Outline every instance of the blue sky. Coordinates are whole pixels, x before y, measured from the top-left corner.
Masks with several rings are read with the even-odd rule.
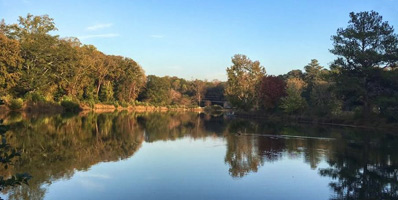
[[[0,18],[4,18],[7,23],[15,23],[19,15],[24,17],[28,13],[39,15],[47,14],[54,19],[59,31],[55,32],[62,37],[71,36],[79,37],[83,44],[92,44],[105,53],[126,56],[134,59],[143,67],[147,74],[164,75],[174,75],[189,79],[193,78],[226,80],[226,74],[225,69],[231,65],[231,57],[238,53],[247,55],[253,60],[259,60],[269,74],[276,75],[285,73],[293,69],[301,69],[314,58],[319,60],[322,65],[327,66],[335,57],[327,50],[332,48],[331,35],[336,33],[337,28],[346,26],[349,19],[348,14],[352,11],[356,12],[374,10],[380,13],[393,26],[398,30],[398,0],[313,0],[309,1],[301,0],[257,0],[175,0],[171,1],[135,0],[115,1],[87,0],[66,1],[58,0],[0,0]]]

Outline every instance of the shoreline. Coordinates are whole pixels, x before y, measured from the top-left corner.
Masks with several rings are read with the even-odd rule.
[[[307,115],[293,115],[275,114],[271,114],[251,112],[242,112],[236,111],[234,115],[236,118],[245,119],[258,119],[256,120],[265,119],[271,121],[283,123],[285,122],[290,123],[310,124],[315,125],[319,125],[341,127],[356,128],[374,130],[379,130],[395,132],[398,128],[398,123],[387,123],[381,120],[371,120],[373,121],[365,120],[348,119],[340,118],[332,118],[318,117]]]
[[[398,123],[387,123],[382,120],[363,120],[351,119],[318,117],[307,115],[295,115],[275,114],[271,114],[255,112],[247,112],[225,109],[220,112],[234,112],[233,117],[242,119],[267,120],[274,122],[285,123],[296,123],[318,125],[333,126],[355,128],[379,130],[393,131],[398,129]],[[92,108],[86,104],[79,104],[81,110],[75,114],[92,112],[99,113],[104,113],[124,111],[141,113],[144,112],[199,112],[197,113],[205,112],[205,107],[188,108],[180,107],[156,106],[145,106],[141,105],[137,106],[133,106],[129,105],[128,107],[117,106],[106,104],[95,104]],[[0,115],[3,116],[13,112],[20,112],[32,115],[50,115],[66,113],[61,105],[57,104],[48,104],[44,105],[42,104],[35,105],[29,104],[18,110],[10,110],[4,105],[0,105]]]
[[[75,113],[86,112],[107,112],[124,111],[147,112],[157,112],[180,111],[203,112],[205,107],[197,107],[193,108],[183,107],[178,107],[156,106],[141,106],[143,105],[135,106],[131,106],[125,107],[106,104],[96,104],[92,107],[85,104],[78,104],[81,110]],[[64,113],[64,109],[61,105],[55,104],[51,104],[45,105],[39,104],[35,105],[29,104],[18,110],[12,110],[8,108],[8,107],[4,105],[0,105],[0,113],[3,114],[10,112],[21,112],[37,114],[60,114]]]
[[[114,105],[100,104],[95,104],[92,108],[86,105],[79,105],[82,109],[82,111],[100,111],[98,112],[105,111],[121,111],[125,110],[130,111],[144,112],[155,111],[165,112],[170,111],[185,111],[202,112],[204,108],[200,107],[194,108],[182,108],[184,107],[173,108],[165,106],[132,106],[124,107],[120,106],[116,107]]]

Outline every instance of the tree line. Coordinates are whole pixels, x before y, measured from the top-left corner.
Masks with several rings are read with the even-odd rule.
[[[82,45],[77,38],[60,38],[59,36],[49,34],[56,29],[53,19],[46,16],[35,16],[28,14],[26,18],[20,17],[17,24],[5,24],[4,19],[0,26],[0,49],[1,53],[0,64],[0,93],[2,96],[9,95],[13,97],[21,97],[35,101],[45,100],[54,101],[59,101],[65,98],[80,100],[108,102],[115,100],[127,102],[137,97],[141,89],[145,83],[145,75],[143,69],[132,59],[119,56],[107,55],[99,51],[93,45]]]
[[[204,106],[205,102],[206,96],[215,96],[219,99],[224,99],[224,87],[225,83],[217,80],[210,81],[204,80],[200,80],[196,79],[191,81],[173,76],[173,77],[168,76],[160,77],[153,75],[148,75],[147,78],[146,86],[144,87],[137,100],[140,102],[144,102],[149,103],[152,105],[164,106],[168,105],[183,106],[191,107],[190,106],[198,107],[196,106]]]
[[[25,17],[20,17],[17,24],[6,24],[3,20],[0,24],[0,97],[7,103],[17,99],[21,102],[56,102],[69,101],[92,105],[99,103],[105,103],[125,106],[142,104],[160,106],[174,105],[179,106],[202,106],[212,104],[207,101],[211,97],[223,101],[225,96],[233,108],[248,111],[259,110],[273,113],[306,114],[321,116],[338,116],[353,115],[365,117],[374,116],[382,116],[393,121],[398,121],[398,37],[393,28],[375,11],[351,13],[347,28],[339,28],[332,38],[333,48],[329,51],[338,57],[328,68],[321,66],[315,58],[301,70],[293,70],[285,74],[277,76],[267,75],[264,67],[257,61],[250,60],[247,56],[238,54],[232,57],[232,66],[227,69],[228,80],[224,82],[216,81],[189,80],[169,76],[161,77],[153,75],[146,76],[141,66],[131,58],[104,54],[91,45],[84,45],[76,37],[62,38],[51,33],[57,30],[53,19],[46,15],[36,16],[29,14]]]
[[[368,12],[350,13],[350,19],[346,28],[338,28],[336,35],[332,35],[333,47],[330,52],[337,56],[336,60],[330,64],[329,69],[321,66],[315,58],[304,67],[304,71],[298,70],[293,70],[283,75],[275,76],[267,75],[264,67],[257,61],[250,60],[247,56],[238,54],[232,57],[232,66],[227,69],[228,79],[226,86],[226,97],[235,108],[248,111],[252,110],[265,110],[270,112],[294,114],[309,114],[319,116],[338,116],[353,115],[366,118],[373,116],[382,116],[391,121],[398,121],[398,35],[394,32],[394,28],[375,11]]]
[[[146,76],[141,66],[131,58],[105,54],[92,45],[84,45],[75,37],[62,38],[51,33],[57,30],[53,19],[46,15],[36,16],[29,14],[25,17],[20,17],[17,24],[6,24],[3,19],[0,23],[0,95],[5,103],[12,103],[16,104],[25,102],[43,102],[47,103],[54,102],[70,101],[92,105],[96,103],[102,103],[117,104],[125,106],[136,104],[142,102],[152,105],[162,106],[167,105],[184,105],[188,106],[197,105],[203,100],[207,88],[215,88],[220,87],[220,82],[216,81],[211,82],[198,80],[189,81],[181,78],[171,77]],[[15,105],[15,108],[19,108],[23,105]]]

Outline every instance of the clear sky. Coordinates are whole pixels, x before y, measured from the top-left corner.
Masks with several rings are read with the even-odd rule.
[[[293,69],[301,69],[314,58],[319,60],[322,65],[327,66],[335,58],[328,50],[333,46],[330,37],[336,33],[337,28],[346,26],[349,19],[348,14],[352,11],[356,12],[374,10],[378,12],[392,25],[398,30],[398,0],[279,0],[169,0],[127,0],[123,1],[79,0],[0,0],[0,18],[4,18],[7,23],[13,23],[17,21],[18,16],[24,16],[28,13],[39,15],[47,14],[54,19],[59,31],[55,32],[62,37],[71,36],[76,36],[85,44],[92,44],[105,53],[126,56],[134,59],[143,67],[147,74],[164,75],[174,75],[189,79],[193,78],[226,80],[226,74],[225,69],[231,65],[231,57],[236,53],[244,54],[253,60],[259,60],[266,69],[268,74],[276,75],[285,73]]]

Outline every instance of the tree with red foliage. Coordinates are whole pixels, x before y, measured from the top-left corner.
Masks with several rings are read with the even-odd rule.
[[[286,85],[285,81],[281,78],[273,76],[264,76],[262,79],[259,93],[260,101],[265,109],[270,110],[276,108],[280,100],[283,96],[286,96]]]

